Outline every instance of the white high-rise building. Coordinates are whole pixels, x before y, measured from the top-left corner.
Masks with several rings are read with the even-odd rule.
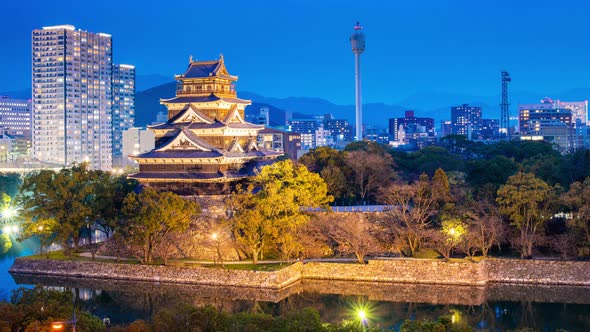
[[[112,168],[112,128],[113,78],[112,40],[110,35],[79,30],[70,25],[59,25],[34,30],[32,34],[32,44],[33,76],[32,80],[33,108],[33,157],[41,161],[67,166],[73,163],[88,162],[93,169],[108,170]]]
[[[127,157],[123,155],[123,140],[122,133],[134,126],[135,112],[134,100],[135,92],[135,66],[122,64],[120,65],[113,65],[113,78],[112,82],[113,88],[113,101],[112,124],[113,135],[112,140],[113,164],[117,166],[122,166],[126,161]]]

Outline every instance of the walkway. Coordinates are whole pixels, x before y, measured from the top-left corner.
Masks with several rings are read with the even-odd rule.
[[[295,259],[286,261],[284,260],[259,260],[257,264],[269,264],[292,263],[300,261],[305,263],[310,262],[354,262],[358,261],[354,258],[309,258],[311,259],[295,260]],[[175,260],[170,260],[173,261],[180,262],[190,264],[211,265],[215,264],[219,264],[218,262],[198,260],[183,260],[179,261]],[[247,260],[245,261],[224,261],[223,264],[229,265],[252,264],[252,261]],[[114,261],[118,258],[114,256],[109,256],[95,255],[95,259],[99,259],[112,260]],[[91,253],[87,252],[79,253],[78,256],[89,258],[92,258]],[[132,258],[119,258],[119,260],[126,261],[135,261],[138,259]]]

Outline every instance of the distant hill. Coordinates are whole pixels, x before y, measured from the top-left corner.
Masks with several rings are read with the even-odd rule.
[[[145,75],[136,75],[136,91],[142,91],[164,84],[169,82],[174,79],[170,76],[167,76],[159,74],[149,74]]]
[[[483,117],[488,118],[500,118],[500,95],[488,96],[479,96],[431,91],[417,93],[409,96],[400,101],[397,105],[390,105],[382,103],[367,103],[363,105],[363,117],[366,124],[380,128],[387,127],[389,118],[396,117],[403,117],[404,111],[408,109],[415,110],[416,116],[434,118],[438,127],[440,120],[450,119],[450,107],[463,104],[468,104],[483,107]],[[295,97],[279,98],[267,97],[251,92],[238,92],[239,98],[252,100],[253,104],[246,109],[247,114],[257,115],[260,108],[265,106],[270,108],[272,125],[279,125],[287,115],[304,118],[314,115],[332,114],[335,118],[346,118],[352,124],[355,118],[355,105],[338,105],[322,98],[308,97]],[[136,100],[136,126],[144,126],[155,121],[157,113],[161,110],[166,111],[165,107],[159,104],[160,98],[170,98],[175,95],[176,83],[169,78],[162,75],[139,75],[136,81],[137,85]],[[543,94],[526,91],[509,91],[510,108],[511,114],[516,115],[518,104],[539,102],[544,96],[565,101],[581,101],[590,99],[590,88],[576,88],[556,93],[547,93]],[[31,88],[0,93],[14,98],[31,99]],[[153,84],[160,84],[144,90],[140,87],[149,86]]]
[[[157,113],[160,111],[166,111],[166,108],[158,102],[161,99],[171,98],[175,96],[176,88],[176,82],[170,82],[168,83],[162,84],[143,91],[136,92],[135,99],[135,126],[140,126],[142,127],[150,124],[156,120]]]

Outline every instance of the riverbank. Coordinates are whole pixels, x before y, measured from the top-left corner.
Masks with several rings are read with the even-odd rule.
[[[590,286],[590,262],[504,259],[486,259],[478,263],[466,261],[453,261],[449,262],[438,260],[412,259],[369,260],[368,264],[321,262],[295,263],[276,271],[261,271],[231,270],[219,268],[162,266],[81,261],[71,261],[36,259],[25,258],[17,258],[9,271],[14,274],[25,274],[137,281],[150,281],[171,283],[281,289],[302,280],[323,280],[425,284],[482,286],[491,283],[531,284],[554,285]]]

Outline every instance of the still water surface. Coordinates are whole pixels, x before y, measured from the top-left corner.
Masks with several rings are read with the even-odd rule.
[[[232,287],[201,286],[72,278],[62,278],[26,275],[10,275],[7,271],[16,255],[31,254],[29,249],[0,258],[0,296],[6,298],[15,287],[28,286],[36,284],[74,291],[82,308],[102,318],[108,317],[114,323],[127,323],[137,319],[148,319],[154,313],[163,308],[171,308],[180,304],[190,304],[198,306],[209,304],[230,313],[245,311],[282,315],[290,311],[312,306],[318,310],[323,320],[336,323],[342,320],[355,318],[355,309],[360,305],[368,308],[370,324],[396,331],[405,319],[434,319],[442,315],[450,315],[454,320],[466,322],[474,328],[501,331],[526,327],[541,331],[555,331],[561,329],[571,331],[590,331],[590,287],[556,287],[495,284],[482,287],[395,284],[322,281],[304,281],[279,291]]]

